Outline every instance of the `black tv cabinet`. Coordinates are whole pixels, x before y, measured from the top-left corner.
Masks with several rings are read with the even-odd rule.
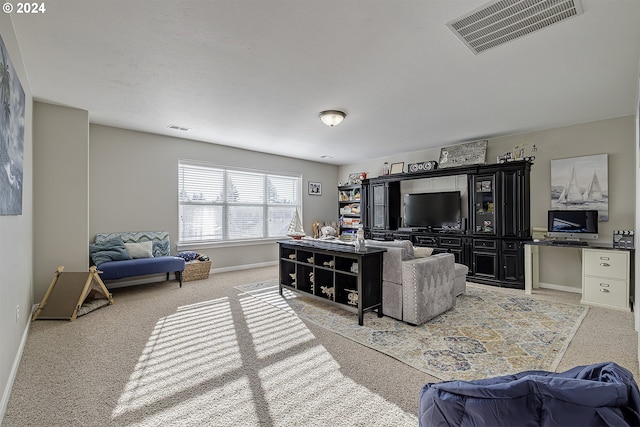
[[[363,180],[363,192],[371,194],[372,189],[385,189],[391,193],[378,196],[387,202],[382,208],[390,211],[381,213],[381,207],[368,202],[364,207],[365,236],[370,239],[379,240],[407,239],[412,241],[414,245],[432,247],[435,252],[449,252],[454,254],[456,262],[468,265],[470,281],[512,288],[524,289],[524,243],[531,240],[530,213],[530,175],[531,163],[526,161],[516,161],[503,164],[464,166],[413,173],[391,175]],[[397,225],[402,221],[396,219],[402,209],[400,182],[407,180],[432,178],[453,175],[467,175],[467,207],[468,217],[463,220],[463,230],[416,230],[403,228]]]

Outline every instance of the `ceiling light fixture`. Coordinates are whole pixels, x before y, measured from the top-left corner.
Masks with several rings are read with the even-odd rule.
[[[345,112],[337,110],[326,110],[319,113],[319,117],[323,123],[331,127],[333,127],[339,124],[343,121],[346,116]]]

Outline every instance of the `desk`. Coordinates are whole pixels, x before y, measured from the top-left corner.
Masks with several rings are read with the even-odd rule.
[[[541,247],[549,247],[577,249],[581,249],[582,279],[582,294],[581,303],[630,311],[630,300],[632,257],[633,249],[625,249],[613,248],[612,244],[594,242],[587,246],[559,244],[544,240],[537,242],[527,242],[524,247],[525,259],[525,294],[531,294],[533,290],[539,288],[539,251]]]

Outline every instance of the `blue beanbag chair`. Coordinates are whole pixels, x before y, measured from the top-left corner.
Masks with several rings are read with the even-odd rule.
[[[611,362],[585,366],[579,366],[561,373],[541,371],[528,371],[517,374],[473,381],[452,381],[424,385],[420,392],[418,417],[420,426],[510,426],[640,426],[640,392],[632,374],[624,368]]]

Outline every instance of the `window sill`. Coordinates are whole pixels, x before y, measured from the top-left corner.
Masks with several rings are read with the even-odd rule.
[[[212,249],[230,247],[248,246],[265,245],[272,244],[282,240],[289,239],[285,236],[280,237],[264,239],[244,240],[233,241],[217,242],[188,243],[178,243],[176,248],[179,252],[181,251],[210,248]]]

